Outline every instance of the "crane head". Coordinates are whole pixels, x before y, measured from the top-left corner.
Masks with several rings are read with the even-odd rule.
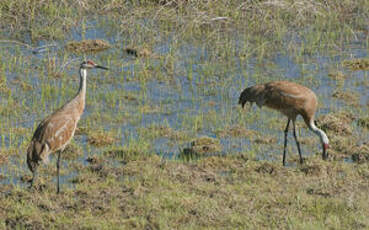
[[[265,101],[264,96],[264,92],[265,86],[263,85],[255,85],[245,89],[241,94],[239,98],[239,102],[237,103],[241,104],[242,108],[244,107],[247,102],[249,102],[251,107],[254,102],[260,107],[264,104]]]
[[[92,61],[91,60],[87,60],[87,61],[82,62],[80,68],[87,69],[99,68],[102,69],[107,70],[109,69],[103,66],[98,65]]]

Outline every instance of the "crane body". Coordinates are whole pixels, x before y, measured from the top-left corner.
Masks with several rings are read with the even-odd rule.
[[[87,74],[87,69],[98,68],[103,69],[107,69],[106,67],[100,66],[91,61],[86,61],[81,64],[79,71],[80,73],[80,86],[76,96],[60,108],[46,118],[39,124],[34,133],[27,150],[27,164],[33,175],[31,182],[31,187],[34,185],[37,179],[37,170],[41,162],[48,163],[50,154],[58,151],[57,168],[57,193],[60,192],[59,180],[60,158],[62,153],[73,137],[79,120],[84,111],[85,105]]]
[[[322,155],[323,159],[327,159],[327,150],[329,147],[329,141],[327,135],[320,129],[315,126],[314,122],[314,118],[318,103],[317,97],[313,91],[306,87],[293,82],[283,81],[276,81],[263,84],[259,84],[246,88],[241,94],[239,98],[239,103],[243,107],[248,101],[250,104],[255,103],[260,107],[265,106],[278,111],[285,115],[288,119],[286,127],[284,131],[285,135],[284,144],[283,161],[283,165],[285,165],[287,141],[288,130],[290,122],[292,119],[293,127],[293,132],[300,158],[300,163],[304,163],[301,152],[300,144],[297,138],[296,133],[295,122],[298,115],[302,116],[307,126],[317,135],[318,135],[322,144],[323,151]]]

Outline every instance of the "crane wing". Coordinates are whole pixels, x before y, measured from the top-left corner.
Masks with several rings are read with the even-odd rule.
[[[42,145],[48,144],[49,150],[54,151],[58,150],[62,148],[69,142],[73,135],[76,127],[77,121],[73,116],[68,113],[61,111],[53,114],[48,117],[40,123],[35,132],[32,139],[38,142]]]

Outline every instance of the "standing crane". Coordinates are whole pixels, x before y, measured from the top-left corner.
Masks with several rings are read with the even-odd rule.
[[[60,193],[59,178],[60,160],[61,154],[73,137],[78,123],[85,107],[86,84],[87,76],[87,69],[99,68],[102,69],[107,70],[108,68],[95,64],[93,61],[88,60],[81,63],[79,71],[80,75],[80,86],[76,96],[52,114],[45,118],[38,126],[27,149],[27,164],[30,170],[33,174],[30,187],[31,187],[35,184],[38,175],[37,170],[40,162],[48,163],[49,159],[49,154],[56,152],[58,152],[58,156],[56,165],[57,167],[57,193]]]
[[[301,165],[303,161],[299,142],[296,135],[296,131],[295,122],[298,115],[302,116],[306,124],[320,139],[323,150],[322,157],[325,161],[327,158],[327,150],[329,147],[329,141],[325,132],[315,126],[314,122],[314,118],[318,103],[317,98],[314,92],[308,88],[292,82],[284,81],[277,81],[264,84],[259,84],[247,88],[240,94],[239,103],[243,108],[247,101],[251,104],[255,102],[260,109],[264,105],[272,109],[277,110],[288,117],[287,125],[284,131],[285,135],[284,140],[283,165],[285,166],[287,139],[289,125],[291,120],[293,124],[293,134],[298,149]]]

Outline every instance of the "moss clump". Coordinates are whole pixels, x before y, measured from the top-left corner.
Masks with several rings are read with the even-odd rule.
[[[110,48],[111,46],[109,43],[103,40],[84,40],[79,42],[75,41],[68,42],[65,48],[67,51],[75,53],[82,53],[95,52],[99,52]]]

